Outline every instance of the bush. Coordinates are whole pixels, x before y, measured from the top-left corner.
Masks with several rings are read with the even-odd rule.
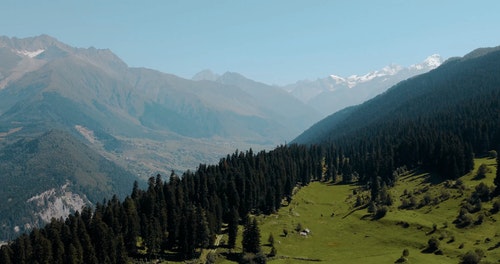
[[[490,172],[490,171],[486,164],[481,164],[478,169],[475,177],[473,178],[477,180],[481,179],[484,179],[486,177],[486,173]]]
[[[422,206],[430,205],[432,200],[432,196],[428,193],[426,193],[423,198],[420,202],[419,207],[424,207]]]
[[[406,258],[403,256],[402,256],[396,260],[395,263],[406,263],[408,261],[407,258]]]
[[[272,246],[274,246],[274,238],[272,234],[273,233],[270,233],[268,239],[269,244]]]
[[[268,257],[273,257],[277,255],[277,250],[273,245],[270,252],[268,255]]]
[[[492,205],[491,213],[495,214],[499,212],[500,210],[500,200],[497,200],[493,202],[493,207]]]
[[[379,219],[383,218],[386,215],[388,211],[388,207],[386,206],[382,206],[378,208],[377,207],[374,217],[375,219]]]
[[[477,249],[473,251],[468,251],[463,257],[462,255],[462,259],[461,263],[464,264],[475,264],[480,263],[481,260],[484,254],[483,250]]]
[[[483,223],[484,219],[484,214],[480,213],[482,214],[479,214],[477,220],[473,223],[476,225],[481,225]]]
[[[493,150],[489,150],[491,151],[488,151],[488,154],[489,158],[495,159],[496,157],[497,159],[497,151]]]
[[[469,226],[473,221],[472,216],[465,208],[461,208],[459,214],[454,222],[458,228],[461,228]]]
[[[206,258],[206,262],[204,263],[208,264],[212,264],[216,263],[217,259],[217,254],[216,254],[212,252],[208,253],[208,254]]]
[[[440,243],[438,239],[434,237],[433,237],[428,240],[428,246],[426,250],[424,250],[428,253],[432,253],[435,252],[440,249],[439,248]]]
[[[241,258],[239,263],[248,264],[265,264],[267,260],[265,255],[261,252],[260,252],[256,254],[252,253],[249,253],[243,254]]]
[[[479,199],[483,202],[489,201],[491,198],[492,192],[489,186],[488,186],[482,182],[476,186],[471,198],[474,199]]]

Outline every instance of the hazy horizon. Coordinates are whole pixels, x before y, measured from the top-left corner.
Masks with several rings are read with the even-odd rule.
[[[312,80],[334,74],[346,77],[355,74],[362,74],[379,69],[392,63],[405,66],[420,62],[432,54],[440,54],[443,58],[462,56],[476,48],[500,45],[500,17],[496,12],[500,7],[500,1],[477,1],[466,3],[447,1],[379,1],[375,2],[355,1],[251,1],[150,1],[139,4],[129,1],[52,1],[48,2],[7,0],[0,3],[0,9],[7,11],[0,17],[1,35],[22,38],[48,34],[69,45],[82,48],[93,47],[111,50],[132,67],[146,67],[188,78],[205,69],[209,69],[216,73],[237,72],[257,81],[272,84],[283,85],[306,79]]]

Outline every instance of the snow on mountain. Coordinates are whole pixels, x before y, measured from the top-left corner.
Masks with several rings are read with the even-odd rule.
[[[408,68],[413,69],[421,70],[426,69],[430,69],[430,70],[434,69],[438,67],[442,64],[443,60],[443,59],[440,55],[436,54],[433,54],[425,59],[423,63],[417,64],[412,65]]]
[[[444,60],[440,55],[435,54],[426,58],[423,62],[406,67],[396,64],[392,64],[378,70],[372,71],[363,75],[352,75],[348,77],[344,77],[333,74],[325,78],[321,78],[314,81],[300,81],[294,84],[288,85],[283,88],[300,100],[315,108],[326,116],[335,112],[345,107],[361,103],[381,93],[401,81],[437,68]]]
[[[16,50],[14,51],[18,54],[32,58],[36,57],[37,56],[45,51],[45,49],[38,49],[33,51],[23,50]]]

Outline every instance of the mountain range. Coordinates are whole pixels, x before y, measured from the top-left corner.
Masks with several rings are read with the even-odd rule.
[[[46,35],[24,39],[0,37],[0,147],[6,165],[0,168],[3,181],[14,185],[0,191],[0,197],[10,201],[0,220],[10,231],[36,225],[48,218],[41,212],[55,210],[53,202],[32,202],[51,193],[50,201],[63,201],[64,196],[77,197],[65,206],[76,210],[83,204],[94,204],[111,193],[122,195],[128,192],[133,179],[142,182],[158,173],[169,175],[171,171],[183,171],[195,168],[201,163],[212,163],[236,149],[268,149],[291,139],[310,125],[311,120],[318,120],[321,116],[313,109],[279,88],[252,81],[236,73],[226,73],[216,80],[190,80],[145,68],[131,68],[109,50],[74,48]],[[35,146],[41,145],[61,148],[61,153]],[[15,196],[10,190],[24,189],[23,196]],[[88,178],[91,183],[82,185],[81,178]],[[57,162],[61,160],[65,161],[62,172]],[[19,179],[35,179],[19,183]],[[44,206],[34,208],[32,204],[40,204]],[[90,180],[94,175],[100,179]],[[8,154],[14,151],[15,156]]]
[[[7,200],[0,222],[7,230],[4,234],[39,224],[47,219],[47,212],[77,210],[84,204],[95,204],[111,193],[124,197],[134,179],[141,183],[157,173],[169,175],[171,171],[183,171],[195,168],[201,163],[212,163],[236,149],[270,149],[291,140],[327,114],[332,105],[342,105],[336,101],[359,103],[371,96],[388,83],[429,70],[441,62],[439,56],[432,56],[423,63],[406,68],[395,66],[365,75],[346,78],[330,76],[321,82],[302,82],[286,87],[273,86],[251,80],[237,73],[228,72],[220,75],[205,71],[189,79],[145,68],[131,68],[109,50],[90,48],[74,48],[46,35],[24,39],[0,37],[0,151],[3,164],[0,168],[0,175],[10,184],[0,192],[0,198]],[[322,87],[315,97],[300,97],[298,91],[309,89],[314,91],[314,87]],[[319,98],[328,98],[332,100],[321,103]],[[23,195],[15,196],[22,187]]]
[[[332,74],[324,78],[320,78],[314,81],[306,80],[299,81],[295,83],[282,86],[271,86],[256,82],[246,79],[249,83],[242,87],[248,87],[247,91],[255,89],[255,84],[261,87],[263,92],[275,91],[271,87],[279,87],[313,109],[323,117],[325,117],[344,108],[362,103],[385,91],[399,82],[407,79],[427,72],[436,68],[442,64],[444,60],[440,55],[435,54],[428,57],[422,62],[405,67],[397,64],[392,64],[377,70],[361,75],[352,75],[348,77],[342,77]],[[192,80],[201,81],[199,80],[213,81],[223,83],[231,75],[238,75],[242,78],[246,78],[236,73],[232,73],[228,72],[222,75],[215,73],[210,70],[204,70],[192,76]],[[296,120],[302,120],[300,117]]]
[[[320,112],[323,116],[327,116],[340,110],[346,107],[359,104],[385,91],[392,86],[402,81],[414,76],[425,73],[440,66],[444,59],[440,55],[434,54],[425,59],[423,62],[405,67],[395,64],[389,65],[379,70],[372,71],[363,75],[352,75],[348,77],[341,77],[333,74],[329,76],[312,81],[305,80],[281,87],[303,102]]]
[[[444,127],[445,131],[460,131],[462,139],[477,133],[476,138],[483,138],[473,144],[479,146],[475,150],[479,153],[485,152],[489,146],[495,148],[498,140],[498,122],[499,114],[498,109],[499,97],[498,92],[500,61],[500,47],[482,48],[473,51],[463,57],[450,58],[437,68],[425,74],[419,75],[400,82],[383,93],[378,95],[362,104],[348,107],[332,114],[318,122],[296,138],[292,142],[303,144],[316,144],[359,137],[360,138],[375,134],[384,135],[398,134],[398,129],[405,129],[402,124],[411,123],[413,127],[423,122],[429,123],[421,127],[417,130],[428,129],[429,124],[441,124],[445,122],[452,124]],[[465,117],[473,119],[467,122]],[[408,130],[403,133],[408,135]]]

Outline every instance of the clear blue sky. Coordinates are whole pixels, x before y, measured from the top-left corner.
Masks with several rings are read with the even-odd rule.
[[[0,5],[0,34],[12,37],[25,37],[48,34],[72,46],[83,47],[109,48],[130,66],[151,68],[188,78],[203,69],[210,69],[218,73],[229,71],[238,72],[252,79],[271,84],[285,84],[304,79],[314,79],[332,74],[343,76],[365,73],[393,63],[405,66],[422,61],[431,54],[438,53],[444,57],[461,56],[474,49],[480,47],[500,45],[500,1],[402,0],[398,1],[382,0],[378,1],[340,0],[323,1],[317,0],[246,0],[158,0],[154,1],[108,0],[1,0]]]

